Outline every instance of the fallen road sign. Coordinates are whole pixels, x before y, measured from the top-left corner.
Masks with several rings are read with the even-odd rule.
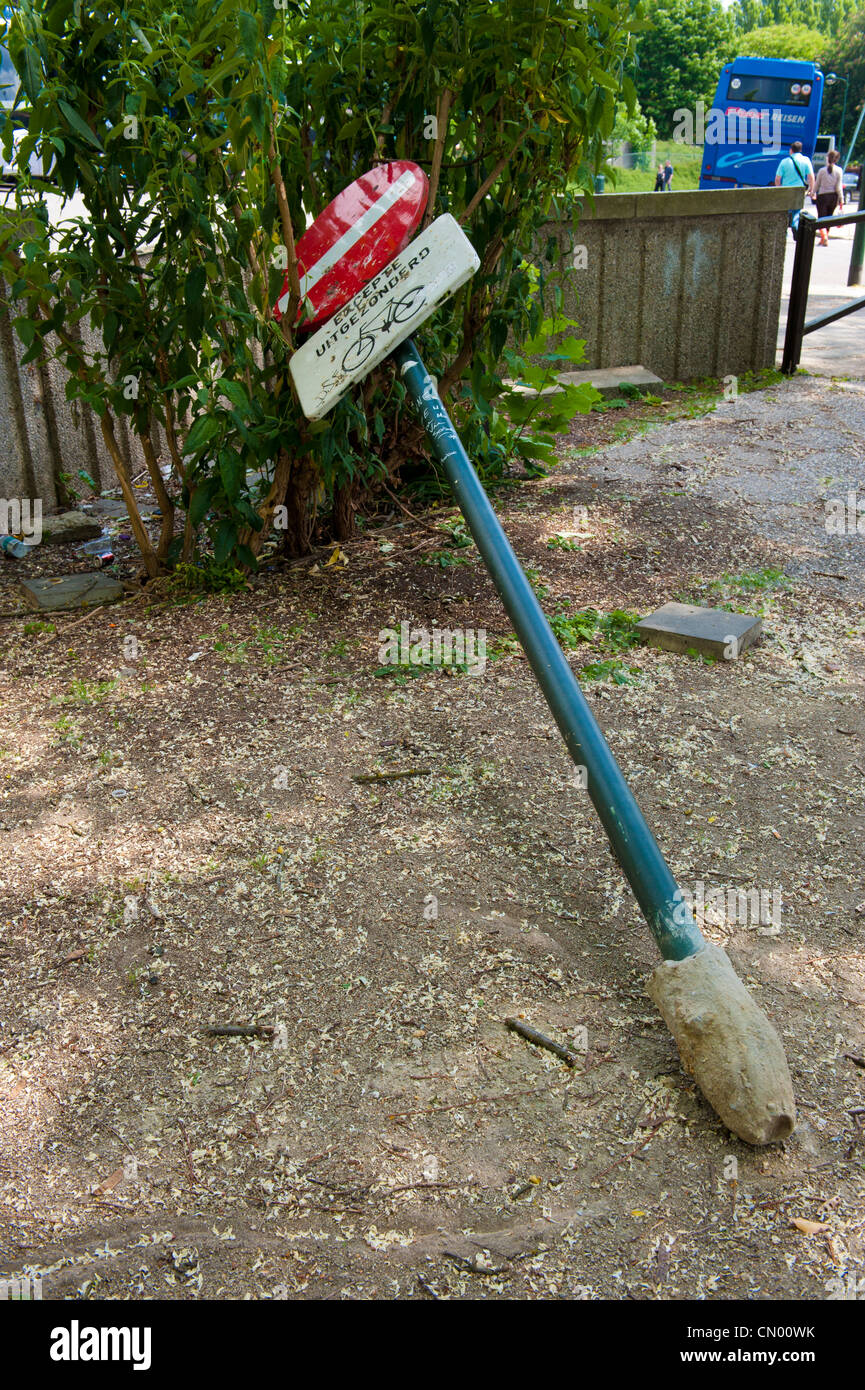
[[[340,192],[299,238],[296,248],[301,294],[297,317],[306,309],[305,328],[310,328],[332,316],[405,247],[421,221],[428,198],[428,178],[421,168],[409,160],[397,160],[375,167]],[[287,274],[273,313],[278,320],[285,314],[291,296]]]
[[[632,793],[503,528],[411,338],[411,332],[478,269],[478,257],[452,217],[444,215],[355,296],[289,360],[304,414],[317,420],[390,353],[475,542],[586,789],[664,959],[653,974],[647,988],[679,1046],[683,1063],[726,1126],[746,1142],[760,1145],[783,1141],[795,1128],[796,1112],[788,1063],[777,1031],[740,981],[723,949],[706,941]]]
[[[476,272],[480,263],[476,252],[453,217],[446,213],[434,221],[427,230],[383,268],[291,357],[289,365],[303,411],[312,421],[324,417],[350,387],[367,375]]]

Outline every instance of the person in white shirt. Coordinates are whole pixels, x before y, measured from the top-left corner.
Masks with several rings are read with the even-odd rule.
[[[818,171],[815,181],[815,194],[818,218],[829,217],[844,206],[843,171],[838,161],[840,157],[838,150],[830,150],[827,157],[827,164]],[[828,245],[827,228],[820,228],[820,245]]]

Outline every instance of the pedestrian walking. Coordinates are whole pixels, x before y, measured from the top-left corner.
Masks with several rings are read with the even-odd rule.
[[[838,161],[840,157],[838,150],[829,150],[827,158],[827,164],[819,169],[814,184],[818,218],[829,217],[844,207],[843,170]],[[820,244],[824,246],[828,245],[827,229],[823,226],[819,229],[820,237]]]
[[[802,141],[795,141],[790,145],[790,154],[779,162],[774,182],[776,186],[804,186],[812,197],[814,193],[814,172],[810,159],[802,154]],[[791,229],[794,241],[798,239],[800,209],[791,209],[788,213],[788,225]]]

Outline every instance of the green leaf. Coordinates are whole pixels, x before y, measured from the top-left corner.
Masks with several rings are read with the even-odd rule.
[[[199,451],[216,435],[220,428],[220,424],[217,418],[211,415],[204,414],[197,417],[187,435],[184,447],[184,454],[189,455]]]
[[[356,116],[345,122],[337,133],[335,138],[337,142],[353,139],[366,123],[362,117]]]
[[[193,267],[186,276],[184,291],[185,317],[187,333],[193,342],[199,338],[202,332],[205,314],[204,291],[207,281],[206,268],[202,263]]]
[[[64,100],[58,98],[58,105],[71,127],[98,149],[102,150],[103,146],[95,134],[77,111]]]
[[[109,357],[111,357],[114,343],[119,326],[119,320],[117,315],[113,311],[109,311],[106,315],[102,325],[102,333],[106,351]]]
[[[27,348],[32,344],[36,333],[36,325],[31,319],[22,316],[14,319],[13,324],[20,339]]]
[[[236,525],[231,519],[225,519],[219,524],[214,541],[214,558],[217,564],[223,564],[228,560],[236,544],[238,536]]]
[[[236,408],[244,412],[249,412],[250,408],[249,398],[244,388],[239,382],[223,377],[217,381],[216,386],[217,390],[227,397]]]
[[[192,492],[189,505],[188,513],[190,524],[194,531],[198,529],[207,513],[211,499],[216,489],[216,480],[208,479]]]
[[[226,449],[222,449],[219,456],[219,471],[224,491],[229,501],[233,503],[237,500],[245,478],[245,469],[241,457],[233,451]]]
[[[238,16],[241,44],[241,50],[247,58],[254,59],[259,53],[260,49],[259,28],[257,19],[245,11],[239,11]]]
[[[555,450],[552,443],[521,436],[518,445],[518,452],[527,459],[538,459],[547,462],[555,462]]]
[[[39,61],[32,45],[28,43],[24,48],[22,56],[23,64],[22,84],[27,95],[35,105],[39,100],[42,84],[42,75]]]

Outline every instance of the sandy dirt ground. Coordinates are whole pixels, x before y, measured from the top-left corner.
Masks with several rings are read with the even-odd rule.
[[[731,1137],[697,1092],[643,987],[659,957],[473,548],[461,544],[453,508],[383,518],[335,556],[273,567],[243,593],[184,602],[143,598],[48,625],[17,615],[12,561],[3,570],[4,649],[0,714],[0,1274],[40,1273],[45,1298],[314,1298],[821,1299],[865,1296],[865,885],[863,879],[865,535],[826,533],[827,502],[864,488],[865,384],[798,378],[609,442],[616,412],[576,424],[553,476],[496,491],[496,507],[548,610],[571,637],[570,660],[681,885],[709,899],[703,930],[725,949],[782,1036],[793,1072],[800,1124],[785,1144],[757,1151]],[[675,596],[763,615],[764,638],[740,660],[714,662],[637,647],[584,610],[645,612]],[[381,672],[380,631],[399,626],[487,631],[484,674]],[[722,910],[716,889],[774,894],[771,921]],[[513,1015],[574,1050],[573,1067],[505,1027]],[[210,1036],[208,1026],[258,1027],[258,1036]]]

